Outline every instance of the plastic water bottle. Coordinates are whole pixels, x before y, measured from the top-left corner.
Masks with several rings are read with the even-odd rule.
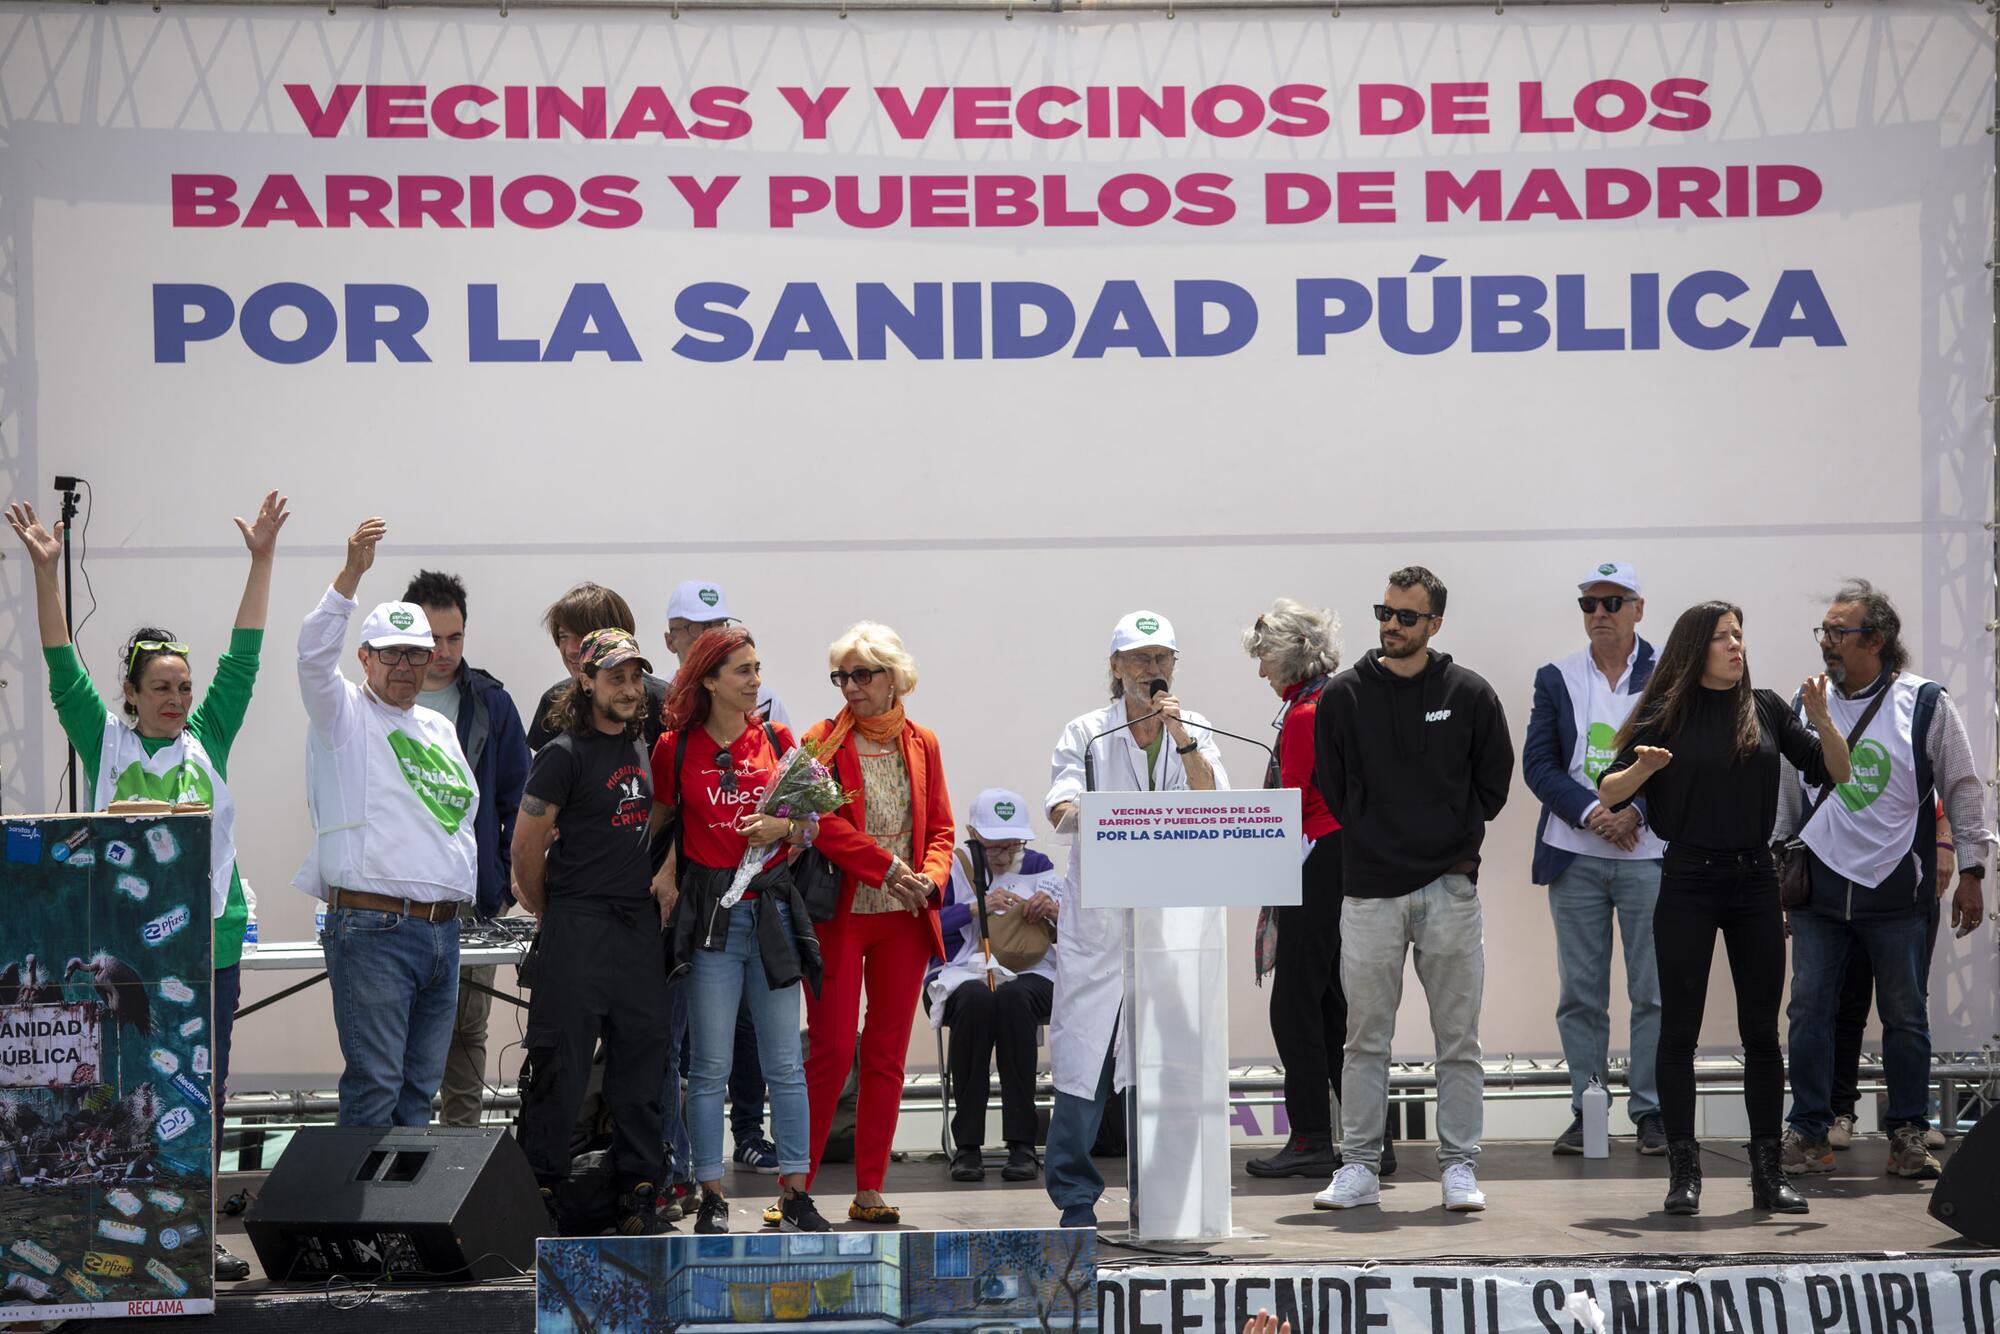
[[[1610,1095],[1594,1074],[1580,1098],[1583,1136],[1583,1153],[1586,1158],[1609,1158],[1608,1130]]]
[[[243,954],[254,954],[257,949],[259,934],[257,912],[257,897],[248,879],[243,879],[241,882],[247,913],[242,949]]]

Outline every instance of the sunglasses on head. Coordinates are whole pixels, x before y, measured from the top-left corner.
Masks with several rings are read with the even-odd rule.
[[[189,646],[183,643],[150,639],[135,641],[128,661],[127,672],[128,676],[136,664],[141,653],[168,653],[184,657],[190,653]]]
[[[1629,599],[1626,595],[1612,595],[1604,596],[1580,595],[1577,600],[1579,607],[1587,614],[1596,612],[1601,605],[1606,612],[1614,614],[1620,611]]]
[[[1405,609],[1392,608],[1383,604],[1376,604],[1373,609],[1377,621],[1386,624],[1392,619],[1405,627],[1414,627],[1421,621],[1432,618],[1437,614],[1404,608]]]
[[[862,667],[850,670],[837,670],[830,672],[829,679],[836,688],[843,688],[850,681],[866,689],[878,675],[886,675],[888,670],[884,668]]]

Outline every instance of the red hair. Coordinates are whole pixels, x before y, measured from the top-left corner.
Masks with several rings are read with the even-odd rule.
[[[710,715],[712,702],[709,692],[703,688],[703,682],[717,674],[725,661],[739,649],[755,642],[748,630],[739,626],[706,630],[688,651],[666,694],[662,715],[665,726],[676,731],[706,723]]]

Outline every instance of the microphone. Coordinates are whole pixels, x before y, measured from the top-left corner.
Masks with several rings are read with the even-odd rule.
[[[1155,697],[1168,692],[1168,684],[1164,679],[1155,677],[1148,682],[1149,697]]]

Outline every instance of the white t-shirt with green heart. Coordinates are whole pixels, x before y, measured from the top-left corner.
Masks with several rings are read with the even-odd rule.
[[[1917,791],[1913,732],[1917,694],[1928,681],[1905,671],[1887,687],[1891,693],[1859,739],[1851,741],[1852,776],[1831,793],[1799,836],[1823,863],[1838,874],[1866,888],[1882,884],[1904,858],[1911,856],[1920,796]],[[1849,738],[1874,697],[1847,698],[1829,689],[1828,710],[1835,725]],[[1818,795],[1817,787],[1806,792],[1807,804]]]
[[[210,862],[212,911],[219,918],[227,906],[235,855],[233,839],[234,803],[230,791],[192,730],[184,730],[174,742],[149,755],[137,731],[107,710],[94,793],[94,810],[104,810],[115,800],[147,799],[206,804],[211,810]]]
[[[308,738],[308,797],[316,833],[315,846],[292,883],[304,892],[324,899],[330,885],[425,902],[474,900],[477,872],[476,816],[479,794],[452,722],[426,708],[397,709],[346,678],[339,669],[347,625],[357,604],[330,588],[301,628],[299,665],[302,694],[311,723]]]

